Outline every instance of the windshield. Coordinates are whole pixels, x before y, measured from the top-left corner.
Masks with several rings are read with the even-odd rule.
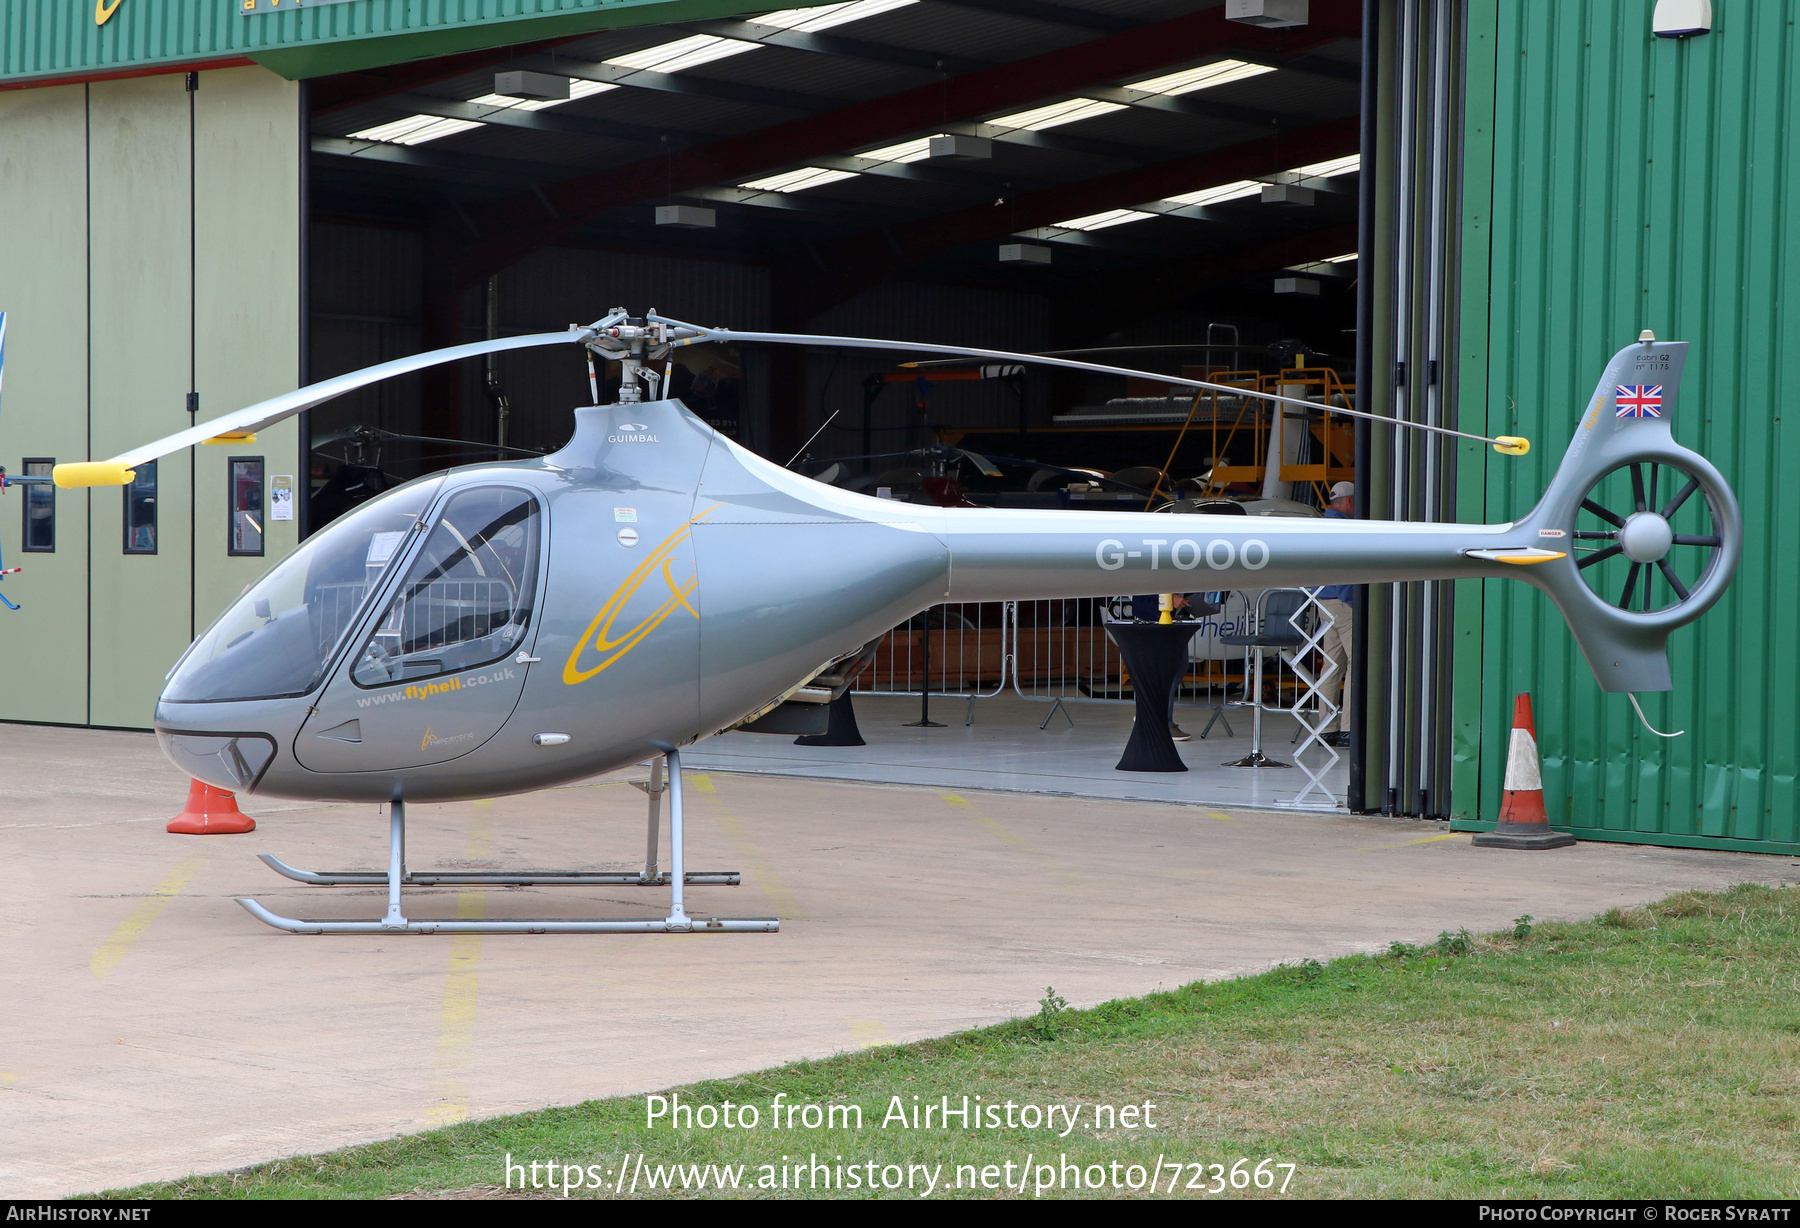
[[[284,697],[304,694],[316,686],[338,643],[442,483],[441,473],[415,481],[367,502],[311,537],[240,597],[195,644],[170,677],[161,696],[166,702],[200,702]]]

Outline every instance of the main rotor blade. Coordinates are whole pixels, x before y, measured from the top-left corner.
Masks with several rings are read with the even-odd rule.
[[[1505,448],[1520,446],[1516,438],[1482,436],[1423,423],[1405,421],[1378,414],[1192,378],[1032,354],[967,347],[840,336],[739,331],[725,328],[710,329],[650,313],[645,319],[694,331],[695,335],[670,342],[671,348],[722,341],[749,341],[859,349],[909,351],[1042,364],[1098,373],[1145,379],[1173,386],[1207,390],[1302,407],[1310,411],[1362,418],[1383,423],[1481,442]]]
[[[970,460],[983,475],[991,477],[1000,477],[1004,476],[994,463],[984,456],[969,450],[958,448],[957,451],[964,457]]]
[[[1118,352],[1195,351],[1267,351],[1268,346],[1251,343],[1236,345],[1220,343],[1176,343],[1170,344],[1121,345],[1039,351],[1033,352],[1036,357],[1068,357]],[[918,369],[933,369],[967,364],[955,359],[921,361],[910,365]]]
[[[221,435],[252,433],[319,404],[372,383],[442,363],[499,351],[550,345],[579,343],[591,336],[591,329],[577,328],[561,332],[532,334],[477,342],[430,351],[337,376],[258,403],[119,454],[107,462],[129,470],[136,465],[165,456]],[[76,485],[96,484],[77,480]]]

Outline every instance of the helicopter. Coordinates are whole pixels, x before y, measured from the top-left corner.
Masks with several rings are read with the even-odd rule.
[[[585,348],[596,402],[595,357],[621,364],[617,403],[579,407],[568,444],[547,456],[472,464],[423,476],[358,505],[302,543],[229,607],[171,668],[153,715],[162,750],[185,774],[221,788],[277,797],[390,804],[387,872],[309,872],[262,855],[277,872],[305,884],[387,886],[388,908],[379,920],[325,921],[281,917],[251,898],[238,901],[260,921],[293,933],[626,932],[769,932],[779,919],[690,915],[685,888],[737,883],[736,872],[686,870],[681,749],[730,729],[781,728],[780,713],[837,698],[871,641],[938,602],[1097,597],[1162,589],[1254,587],[1508,577],[1537,586],[1559,607],[1603,692],[1671,690],[1666,640],[1725,593],[1742,552],[1742,518],[1729,484],[1703,456],[1676,443],[1669,428],[1688,345],[1643,334],[1609,360],[1547,492],[1520,520],[1488,525],[943,507],[884,500],[815,481],[746,450],[661,393],[676,349],[719,340],[883,349],[1045,363],[1113,374],[1147,374],[1082,361],[946,345],[710,328],[618,307],[590,325],[449,347],[324,380],[104,460],[57,465],[59,487],[129,483],[133,466],[213,438],[252,439],[256,430],[357,387],[434,364],[509,349],[572,344]],[[488,873],[408,870],[404,853],[407,803],[483,798],[550,787],[650,759],[648,846],[643,871]],[[570,920],[408,919],[401,904],[403,885],[601,885],[668,886],[666,918]],[[1351,410],[1352,415],[1489,444],[1503,455],[1523,456],[1531,444]],[[1590,584],[1590,565],[1624,554],[1631,579],[1617,599]],[[1628,469],[1633,503],[1623,512],[1604,506],[1601,483]],[[1710,532],[1679,534],[1670,523],[1698,491]],[[662,794],[668,794],[670,868],[657,861]],[[1702,551],[1685,577],[1670,556],[1677,547]],[[1162,382],[1205,389],[1205,380],[1157,375]],[[1577,528],[1583,510],[1605,527]]]

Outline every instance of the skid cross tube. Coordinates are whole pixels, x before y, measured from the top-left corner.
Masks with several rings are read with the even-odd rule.
[[[655,839],[661,788],[646,788],[651,797],[651,842],[644,872],[554,872],[535,873],[443,872],[409,873],[405,866],[405,803],[397,798],[390,805],[390,851],[388,872],[354,871],[326,875],[295,869],[266,854],[260,856],[264,863],[292,880],[320,886],[388,886],[388,911],[380,921],[303,920],[278,915],[251,898],[236,901],[260,921],[285,932],[307,934],[450,933],[583,933],[778,932],[779,920],[773,917],[727,918],[688,916],[683,905],[686,885],[738,885],[738,872],[685,872],[683,796],[679,752],[671,748],[653,765],[651,785],[661,785],[664,773],[656,769],[665,763],[670,806],[671,873],[657,873]],[[663,919],[626,919],[416,920],[407,918],[401,907],[401,886],[531,886],[584,885],[668,885],[671,889],[671,912]]]

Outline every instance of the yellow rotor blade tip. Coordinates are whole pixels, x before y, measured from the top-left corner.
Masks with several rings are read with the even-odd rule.
[[[1530,449],[1530,440],[1524,437],[1498,436],[1493,445],[1494,451],[1503,455],[1518,456],[1526,455]]]
[[[60,488],[75,488],[129,484],[135,477],[135,472],[120,461],[94,461],[90,462],[73,462],[54,465],[52,472],[53,484]]]

